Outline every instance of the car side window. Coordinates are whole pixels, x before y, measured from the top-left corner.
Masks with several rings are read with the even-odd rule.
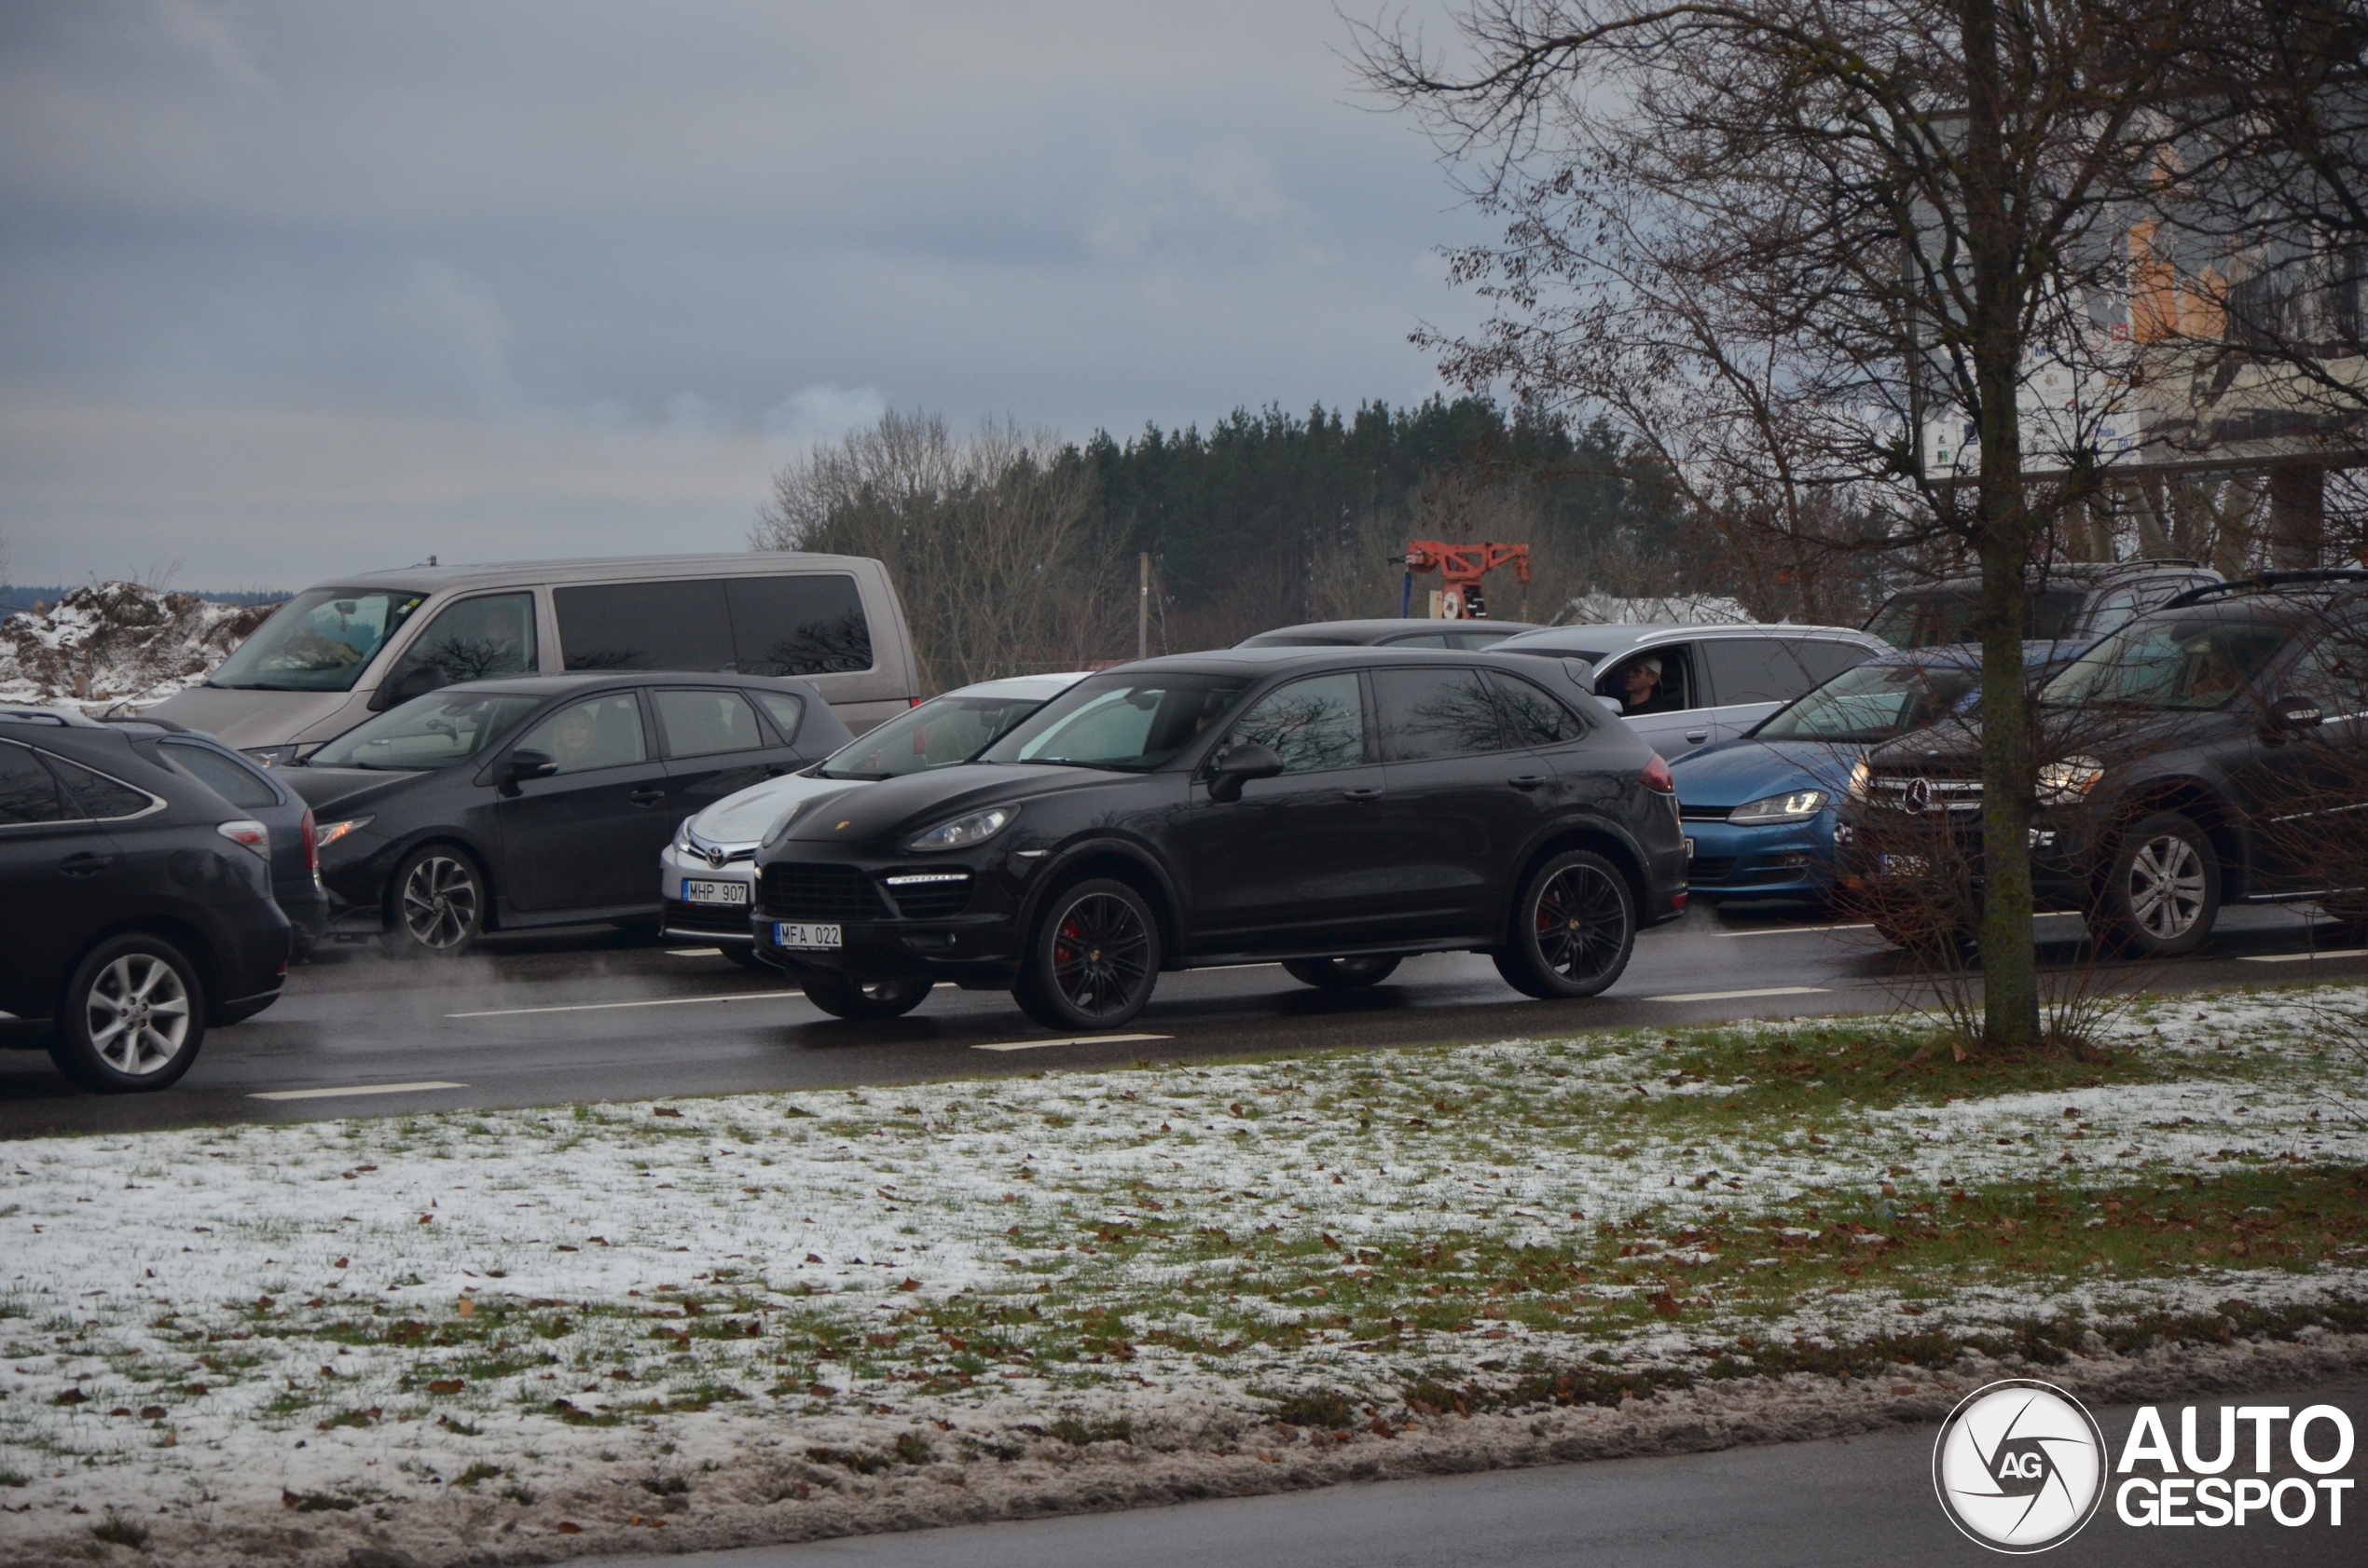
[[[631,693],[607,695],[567,706],[535,726],[519,740],[516,750],[544,752],[558,763],[557,773],[564,775],[646,762],[649,754],[638,704]]]
[[[654,688],[650,694],[666,738],[667,755],[678,758],[709,755],[764,749],[769,743],[752,706],[740,692],[729,690]]]
[[[1702,704],[1693,679],[1688,649],[1683,644],[1648,649],[1606,666],[1595,683],[1596,694],[1620,702],[1625,714],[1645,714],[1685,710]]]
[[[461,600],[442,611],[409,646],[385,680],[392,694],[403,701],[451,683],[532,674],[535,667],[535,615],[533,597],[529,593],[489,595]]]
[[[1396,667],[1372,670],[1379,713],[1383,759],[1402,762],[1507,750],[1511,743],[1499,722],[1498,704],[1477,669],[1455,667]]]
[[[1496,695],[1500,721],[1513,745],[1523,748],[1562,744],[1581,738],[1587,732],[1585,724],[1571,711],[1534,683],[1496,669],[1487,672],[1487,681]]]
[[[1701,645],[1714,701],[1720,706],[1788,701],[1821,683],[1809,666],[1806,640],[1768,638],[1729,638],[1707,640]]]
[[[1229,746],[1258,744],[1269,747],[1282,759],[1286,774],[1325,771],[1358,765],[1368,760],[1364,712],[1356,674],[1339,673],[1308,678],[1287,683],[1255,702],[1237,722],[1229,739]]]
[[[753,694],[780,734],[785,743],[794,743],[803,720],[805,706],[803,698],[794,694],[765,691],[759,691]]]
[[[1386,645],[1395,648],[1411,648],[1443,649],[1451,645],[1447,635],[1439,633],[1430,633],[1393,639]]]
[[[269,783],[241,763],[198,744],[166,741],[160,749],[176,767],[192,776],[231,805],[248,809],[275,807],[282,803]]]
[[[0,741],[0,827],[82,819],[85,814],[66,804],[53,775],[28,748]]]
[[[141,816],[158,804],[148,793],[65,758],[46,754],[43,759],[56,775],[69,805],[80,806],[79,814],[102,820],[117,820]]]
[[[2326,720],[2333,721],[2368,715],[2368,628],[2339,628],[2328,631],[2302,653],[2283,682],[2283,695],[2290,698],[2318,702]]]

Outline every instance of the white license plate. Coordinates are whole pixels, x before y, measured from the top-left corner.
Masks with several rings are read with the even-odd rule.
[[[690,903],[746,906],[750,901],[749,884],[735,881],[686,880],[681,885],[682,901]]]
[[[842,928],[836,924],[818,925],[777,923],[775,927],[776,944],[785,949],[837,949],[843,945]]]

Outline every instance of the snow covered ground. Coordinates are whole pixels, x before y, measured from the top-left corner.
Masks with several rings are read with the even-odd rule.
[[[2204,1193],[2207,1181],[2368,1167],[2368,1067],[2339,1038],[2361,994],[2334,987],[2151,1003],[2120,1021],[2110,1071],[1940,1094],[1893,1083],[1862,1021],[1791,1022],[1673,1036],[1636,1034],[888,1088],[17,1141],[0,1151],[0,1544],[80,1538],[111,1517],[189,1561],[344,1550],[375,1531],[415,1548],[506,1532],[575,1547],[674,1523],[701,1491],[757,1506],[846,1506],[850,1489],[1002,1484],[1055,1454],[1240,1451],[1279,1412],[1321,1440],[1377,1442],[1462,1400],[1585,1399],[1590,1378],[1679,1382],[1687,1359],[1754,1344],[1845,1348],[1932,1332],[2005,1342],[2034,1320],[2093,1325],[2215,1314],[2233,1300],[2270,1315],[2368,1300],[2368,1245],[2332,1228],[2304,1257],[2258,1226],[2199,1263],[2018,1272],[1985,1262],[1887,1271],[1883,1259],[1981,1192],[2037,1193],[2072,1234],[2122,1218],[2101,1191]]]
[[[70,589],[44,613],[24,612],[0,619],[0,703],[105,708],[126,701],[136,705],[158,702],[200,681],[277,607],[220,604],[125,582],[108,582]]]

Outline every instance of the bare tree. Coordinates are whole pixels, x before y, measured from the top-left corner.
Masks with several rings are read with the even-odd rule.
[[[1094,478],[1050,433],[989,420],[969,438],[955,438],[938,415],[890,411],[876,423],[781,468],[750,538],[756,548],[821,551],[882,559],[906,606],[927,689],[939,690],[1004,675],[1076,667],[1121,652],[1114,608],[1122,597],[1120,564],[1089,529]]]
[[[2039,384],[2043,363],[2079,362],[2092,346],[2092,304],[2117,282],[2119,204],[2158,165],[2168,130],[2155,109],[2212,39],[2222,7],[2191,0],[1954,0],[1832,5],[1824,0],[1471,0],[1458,14],[1459,62],[1381,26],[1360,34],[1367,84],[1424,117],[1481,207],[1507,221],[1504,242],[1461,253],[1454,272],[1495,301],[1495,317],[1478,337],[1444,344],[1446,368],[1474,382],[1502,378],[1548,404],[1599,403],[1661,455],[1710,515],[1759,523],[1799,553],[1794,571],[1814,576],[1839,548],[1962,553],[1980,570],[1983,1039],[1992,1047],[2027,1047],[2041,1038],[2029,853],[2035,766],[2022,663],[2027,579],[2100,488],[2103,403]],[[1964,428],[1937,449],[1924,439],[1934,404]]]

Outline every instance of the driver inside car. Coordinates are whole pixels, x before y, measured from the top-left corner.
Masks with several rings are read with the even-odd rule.
[[[1658,656],[1646,656],[1631,663],[1622,671],[1623,694],[1623,712],[1630,714],[1654,713],[1677,710],[1679,705],[1664,691],[1662,683],[1663,665]]]

